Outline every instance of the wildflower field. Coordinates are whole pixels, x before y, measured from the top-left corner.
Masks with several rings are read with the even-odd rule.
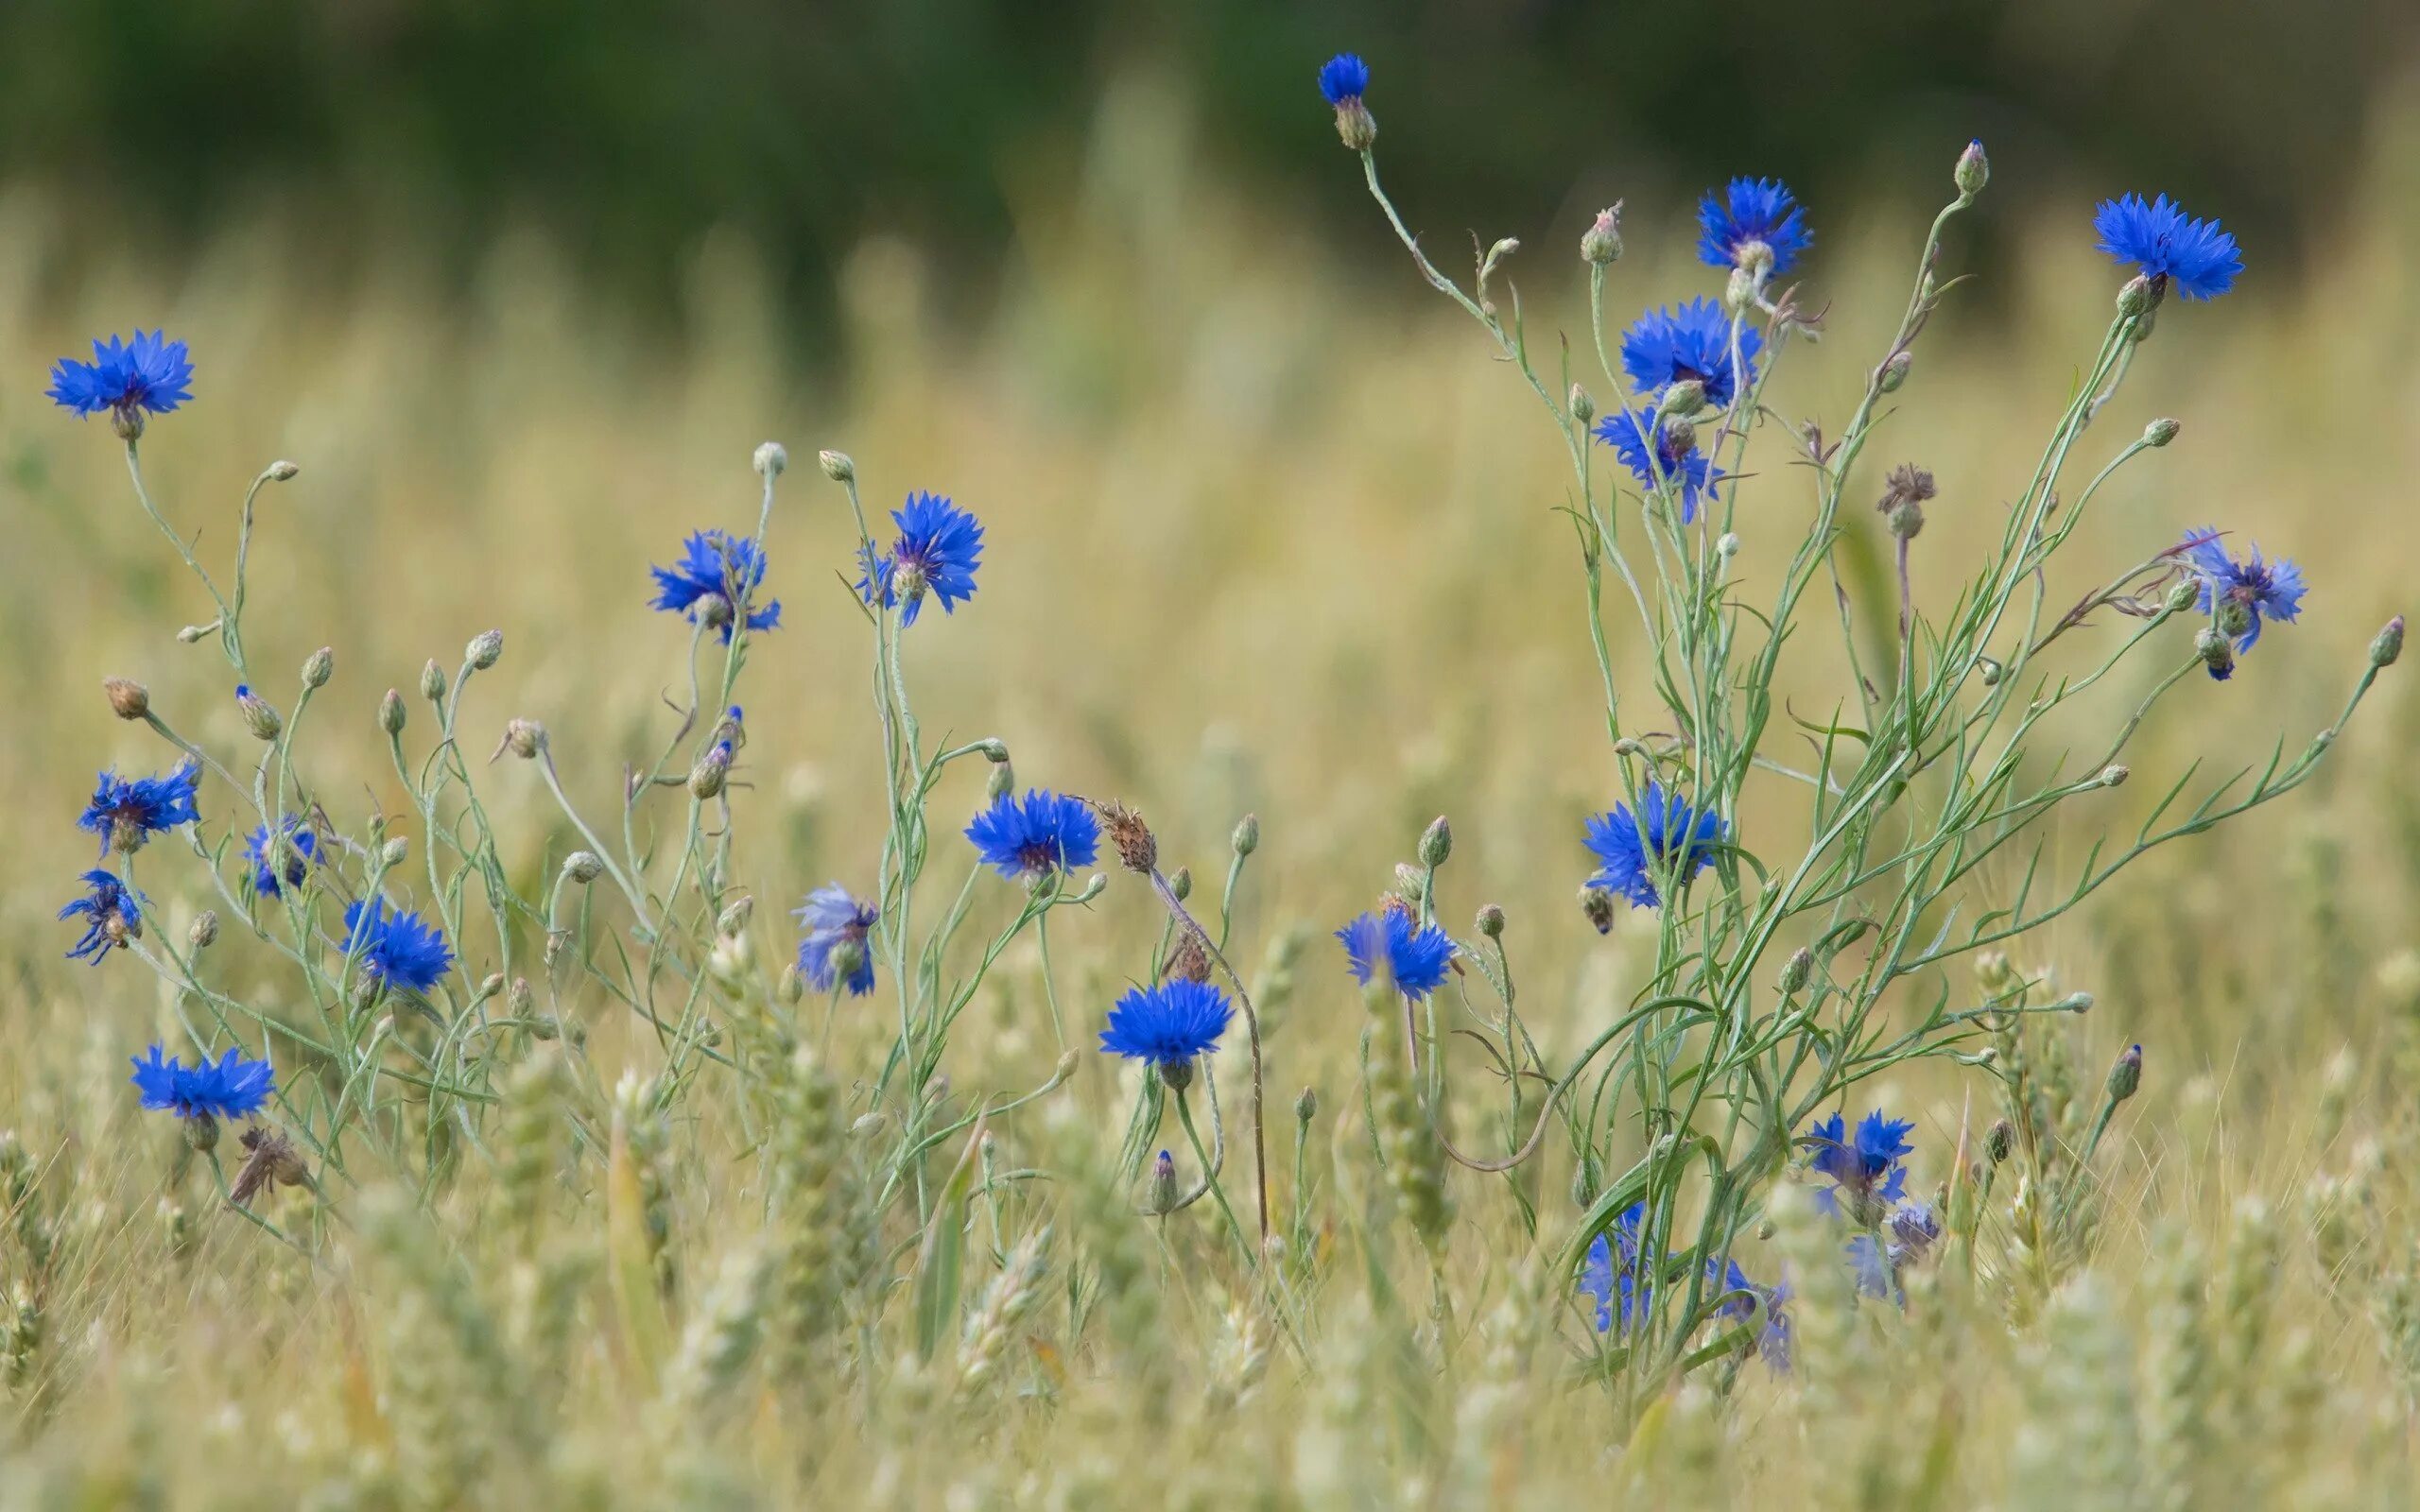
[[[1028,208],[994,308],[976,318],[908,243],[869,239],[840,275],[846,362],[786,348],[761,249],[708,236],[671,333],[618,314],[534,231],[499,239],[458,301],[407,255],[325,282],[294,206],[233,219],[174,265],[52,192],[0,191],[0,683],[9,1044],[0,1104],[0,1507],[1702,1507],[2409,1506],[2420,1388],[2420,802],[2402,647],[2420,294],[2404,258],[2420,133],[2386,126],[2327,262],[2289,267],[2151,184],[2023,183],[1980,143],[1944,142],[1933,177],[1828,206],[1753,174],[1653,204],[1499,207],[1497,225],[1436,226],[1387,163],[1385,73],[1350,55],[1304,68],[1304,110],[1336,121],[1335,195],[1366,212],[1343,242],[1217,181],[1150,91],[1112,94],[1076,178]],[[2003,213],[2014,254],[1970,279],[1971,227]]]

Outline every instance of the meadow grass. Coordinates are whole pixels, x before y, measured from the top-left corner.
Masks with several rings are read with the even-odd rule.
[[[324,283],[274,206],[155,262],[27,188],[0,198],[0,455],[18,548],[0,566],[5,939],[21,963],[1,1080],[0,1372],[12,1407],[0,1499],[25,1505],[2403,1505],[2420,1387],[2420,972],[2405,919],[2420,878],[2420,819],[2403,761],[2420,714],[2393,677],[2302,792],[2126,872],[2084,906],[2008,948],[2042,1003],[2079,990],[2085,1014],[2030,1017],[1989,1069],[1913,1062],[1859,1088],[1847,1110],[1914,1120],[1911,1184],[1978,1236],[1909,1269],[1903,1307],[1826,1295],[1846,1280],[1788,1179],[1739,1257],[1760,1277],[1794,1277],[1792,1369],[1723,1355],[1642,1383],[1608,1367],[1560,1246],[1598,1187],[1559,1142],[1510,1177],[1444,1167],[1451,1222],[1416,1240],[1417,1194],[1383,1175],[1362,1097],[1368,1016],[1328,932],[1400,884],[1428,825],[1450,816],[1451,855],[1433,870],[1436,916],[1461,937],[1495,903],[1537,1042],[1564,1064],[1637,992],[1659,950],[1656,915],[1624,911],[1608,936],[1582,918],[1582,819],[1623,797],[1609,756],[1567,522],[1568,475],[1535,401],[1460,311],[1419,302],[1399,247],[1369,235],[1315,243],[1196,169],[1181,121],[1120,96],[1064,194],[1037,192],[995,308],[978,321],[910,247],[871,240],[850,264],[844,353],[784,349],[760,253],[727,235],[702,241],[676,332],[618,316],[533,232],[493,249],[462,302],[402,255]],[[1126,801],[1147,815],[1196,912],[1224,912],[1260,1017],[1284,1306],[1270,1306],[1219,1202],[1154,1217],[1149,1181],[1118,1161],[1145,1079],[1089,1049],[1111,1002],[1154,968],[1168,913],[1103,850],[1112,881],[1012,939],[945,1043],[958,1103],[1046,1094],[967,1128],[882,1191],[901,1105],[868,1099],[897,1033],[889,997],[807,997],[786,1021],[762,985],[691,1045],[669,1096],[666,1042],[605,992],[568,973],[544,998],[544,1033],[501,1035],[474,1135],[414,1125],[407,1083],[382,1093],[407,1140],[359,1151],[343,1179],[272,1187],[233,1211],[207,1162],[126,1084],[125,1061],[194,1005],[130,959],[60,959],[75,933],[53,918],[92,838],[73,827],[95,768],[165,769],[174,756],[149,730],[111,718],[103,677],[147,685],[152,706],[219,753],[256,750],[209,641],[173,633],[213,617],[131,496],[107,421],[76,424],[40,399],[35,375],[94,331],[163,323],[193,343],[199,370],[189,409],[157,420],[142,444],[147,480],[199,552],[224,562],[243,486],[275,457],[301,473],[263,494],[246,647],[289,723],[308,719],[312,786],[357,834],[372,814],[407,839],[411,870],[429,843],[375,719],[399,689],[424,751],[420,676],[491,628],[503,654],[448,696],[502,872],[523,897],[583,846],[532,764],[480,765],[509,720],[541,722],[568,795],[585,813],[614,809],[626,765],[652,760],[688,700],[690,629],[647,609],[648,573],[693,528],[749,531],[760,508],[751,451],[769,436],[791,457],[766,534],[780,629],[748,640],[747,733],[729,778],[735,928],[704,930],[731,981],[770,986],[806,890],[838,877],[865,891],[891,820],[842,493],[812,465],[821,447],[853,457],[868,510],[947,493],[987,529],[980,594],[901,640],[926,742],[1006,742],[1025,783]],[[2257,261],[2217,306],[2164,309],[2118,399],[2087,435],[2106,446],[2172,415],[2181,437],[2113,481],[2077,533],[2075,553],[2132,563],[2212,520],[2294,558],[2314,593],[2301,621],[2273,627],[2224,684],[2197,676],[2141,730],[2132,779],[2063,819],[2048,854],[2070,868],[2197,761],[2228,770],[2296,749],[2340,710],[2379,622],[2403,606],[2401,499],[2420,441],[2412,276],[2394,258],[2394,187],[2413,160],[2391,138],[2377,153],[2380,204],[2294,284]],[[1918,541],[1916,596],[1945,598],[1998,537],[2120,282],[2089,248],[2088,196],[2041,189],[1978,213],[2023,215],[1995,307],[1951,305],[1919,348],[1872,465],[1920,462],[1940,486]],[[1796,349],[1763,398],[1837,427],[1855,405],[1903,300],[1926,216],[1884,203],[1824,210],[1808,278],[1831,310],[1821,345]],[[1616,321],[1703,288],[1685,205],[1633,202]],[[1736,574],[1771,582],[1808,519],[1813,490],[1762,437],[1736,528]],[[1532,342],[1585,343],[1570,250],[1585,212],[1514,229]],[[217,990],[299,1021],[292,973],[233,919],[208,960]],[[2054,1144],[2036,1170],[1975,1190],[2019,1057]],[[986,800],[977,759],[944,767],[931,805],[938,882],[927,915],[968,870],[959,829]],[[1486,1050],[1454,1040],[1447,1118],[1466,1145],[1497,1142],[1504,1091]],[[1869,641],[1887,631],[1890,539],[1861,500],[1842,558]],[[139,860],[164,941],[214,902],[156,839]],[[1227,1099],[1222,1198],[1252,1223],[1236,1032],[1215,1062]],[[1802,719],[1832,714],[1845,670],[1835,635],[1779,689]],[[2081,752],[2140,699],[2143,672],[2048,730]],[[2130,1043],[2145,1068],[2086,1163],[2106,1076]],[[1609,613],[1611,672],[1644,687],[1649,651]],[[972,893],[977,933],[1003,929],[1021,894]],[[307,715],[293,706],[298,666],[334,649]],[[1740,828],[1798,816],[1787,797],[1753,798]],[[500,970],[493,944],[465,942],[465,982]],[[1200,1169],[1173,1119],[1162,1136],[1189,1187]],[[1236,823],[1256,816],[1257,847],[1231,875]],[[2022,867],[1987,868],[1983,896],[2003,901]]]

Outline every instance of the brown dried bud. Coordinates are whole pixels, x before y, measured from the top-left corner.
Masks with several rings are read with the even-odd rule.
[[[121,719],[130,721],[142,720],[149,714],[148,690],[143,685],[127,679],[112,678],[104,680],[103,687],[112,711]]]
[[[1134,873],[1148,875],[1156,870],[1157,840],[1140,815],[1121,803],[1095,804],[1122,865]]]
[[[308,1181],[307,1165],[287,1136],[274,1128],[256,1125],[244,1129],[238,1140],[249,1154],[229,1190],[230,1200],[236,1206],[245,1206],[271,1181],[287,1186],[302,1186]]]
[[[1165,980],[1199,983],[1208,981],[1211,971],[1211,964],[1206,951],[1198,936],[1188,930],[1183,936],[1167,958],[1162,974]]]

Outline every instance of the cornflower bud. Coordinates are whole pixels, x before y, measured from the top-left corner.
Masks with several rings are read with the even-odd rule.
[[[389,869],[401,866],[408,854],[408,843],[405,837],[397,836],[385,842],[381,849],[382,869]]]
[[[2132,774],[2130,768],[2122,764],[2113,764],[2103,768],[2098,779],[2100,785],[2105,788],[2113,788],[2122,785]]]
[[[1181,902],[1189,898],[1192,888],[1192,875],[1188,867],[1181,867],[1167,878],[1170,893]]]
[[[2221,597],[2218,602],[2213,614],[2213,623],[2221,633],[2232,639],[2241,637],[2250,631],[2254,623],[2252,608],[2236,597]]]
[[[717,919],[718,933],[727,936],[736,936],[747,927],[752,917],[754,902],[752,896],[742,896],[724,908]]]
[[[1878,391],[1885,394],[1896,393],[1904,384],[1911,369],[1912,357],[1910,352],[1903,349],[1893,353],[1878,370],[1876,385]]]
[[[752,460],[755,471],[769,480],[784,472],[787,465],[787,453],[780,443],[769,440],[759,445],[754,451]]]
[[[1164,1216],[1176,1209],[1178,1197],[1177,1181],[1171,1154],[1164,1149],[1156,1156],[1149,1181],[1146,1205],[1151,1214]]]
[[[1811,978],[1813,960],[1812,953],[1806,947],[1799,947],[1786,961],[1778,978],[1778,986],[1781,992],[1790,994],[1804,989]]]
[[[1983,190],[1989,180],[1989,164],[1982,144],[1978,140],[1972,140],[1961,154],[1953,169],[1953,179],[1961,199],[1970,201]]]
[[[701,800],[714,799],[724,791],[734,754],[731,743],[727,740],[718,742],[696,762],[688,777],[687,784],[692,796]]]
[[[111,708],[117,717],[129,721],[143,720],[149,713],[148,690],[143,685],[127,679],[112,678],[104,680],[103,687]]]
[[[1617,200],[1614,205],[1600,210],[1582,237],[1580,249],[1583,262],[1603,268],[1618,260],[1624,250],[1619,226],[1622,204]]]
[[[2181,428],[2180,422],[2172,418],[2159,418],[2148,423],[2145,429],[2144,439],[2147,444],[2155,448],[2166,447],[2176,438]]]
[[[1985,1148],[1987,1156],[1994,1165],[2004,1163],[2012,1151],[2014,1140],[2014,1129],[2009,1120],[2003,1118],[1995,1122],[1986,1134]]]
[[[299,464],[287,459],[279,459],[271,463],[263,475],[272,481],[281,482],[290,481],[298,475],[300,471]]]
[[[532,721],[516,718],[508,722],[498,747],[491,758],[492,762],[508,750],[520,759],[534,759],[545,745],[546,737],[543,727]]]
[[[2370,665],[2379,668],[2391,666],[2398,660],[2403,644],[2405,630],[2404,616],[2396,615],[2385,625],[2372,641],[2368,651]]]
[[[1570,387],[1567,399],[1568,408],[1573,420],[1584,426],[1595,418],[1596,408],[1593,399],[1583,386],[1575,382]]]
[[[856,473],[853,460],[844,453],[835,450],[826,449],[819,452],[818,456],[819,465],[827,477],[836,482],[844,483],[854,480]]]
[[[1482,906],[1478,911],[1476,919],[1476,927],[1481,936],[1490,939],[1499,939],[1503,934],[1507,923],[1507,915],[1500,905],[1492,902]]]
[[[994,764],[1007,764],[1010,760],[1010,752],[1005,743],[996,738],[988,738],[975,743],[975,748],[982,754],[988,762]]]
[[[2135,1044],[2131,1046],[2117,1058],[2110,1071],[2106,1086],[2108,1096],[2113,1103],[2120,1103],[2134,1096],[2140,1084],[2143,1058],[2141,1045]]]
[[[785,1005],[795,1005],[803,1000],[805,989],[805,981],[794,961],[786,965],[776,980],[776,996]]]
[[[497,629],[490,629],[475,637],[466,646],[465,660],[475,670],[483,671],[493,667],[500,658],[504,643],[502,632]]]
[[[276,740],[283,730],[282,718],[276,709],[252,692],[249,685],[239,684],[235,690],[235,699],[245,723],[254,736],[264,742]]]
[[[2166,609],[2171,613],[2181,613],[2192,609],[2198,601],[2200,593],[2200,584],[2189,576],[2182,576],[2169,586],[2165,598]]]
[[[1439,816],[1425,831],[1419,842],[1417,853],[1423,866],[1432,869],[1443,866],[1450,857],[1452,850],[1452,833],[1447,816]]]
[[[1299,1092],[1294,1104],[1294,1114],[1299,1124],[1307,1125],[1315,1120],[1318,1112],[1319,1101],[1315,1088],[1306,1085]]]
[[[527,1018],[533,1013],[535,1006],[534,990],[526,977],[515,976],[510,983],[508,994],[508,1005],[510,1011],[515,1017]]]
[[[995,800],[1010,794],[1014,787],[1014,775],[1011,764],[1003,759],[991,765],[987,777],[987,798]]]
[[[505,978],[499,973],[491,973],[482,980],[473,1000],[474,1004],[482,1003],[496,996],[505,989]]]
[[[600,857],[594,852],[582,850],[570,852],[562,865],[562,874],[573,882],[584,885],[592,883],[604,873],[604,865]]]
[[[1237,857],[1248,857],[1255,852],[1260,843],[1260,825],[1255,814],[1247,814],[1236,826],[1231,838],[1231,848]]]
[[[379,707],[378,719],[381,730],[390,736],[400,734],[406,723],[406,711],[399,691],[390,688],[385,695]]]
[[[332,647],[321,647],[307,658],[302,668],[302,679],[305,687],[314,690],[323,688],[333,677],[334,660]]]
[[[2234,655],[2229,638],[2217,627],[2205,626],[2197,634],[2195,645],[2196,653],[2205,665],[2214,679],[2223,680],[2232,674],[2234,666]]]
[[[202,910],[192,921],[188,930],[188,941],[191,948],[198,951],[208,947],[216,941],[219,932],[219,918],[214,910]]]
[[[1668,386],[1658,406],[1658,415],[1687,417],[1700,411],[1705,404],[1703,384],[1697,379],[1685,379]]]
[[[1719,557],[1727,561],[1737,557],[1742,546],[1742,542],[1737,533],[1725,531],[1717,539],[1716,547]]]

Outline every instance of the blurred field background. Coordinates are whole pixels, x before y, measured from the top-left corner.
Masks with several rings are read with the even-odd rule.
[[[1309,81],[1318,60],[1351,45],[1373,60],[1381,173],[1441,265],[1506,234],[1535,348],[1586,341],[1577,237],[1599,203],[1627,201],[1608,317],[1720,287],[1692,258],[1696,192],[1732,172],[1787,175],[1818,228],[1803,287],[1829,312],[1823,344],[1793,349],[1767,396],[1783,414],[1841,423],[1888,335],[1959,146],[1985,137],[1995,180],[1946,258],[1983,276],[1928,332],[1874,467],[1917,460],[1942,481],[1916,576],[1945,596],[2000,521],[2105,323],[2119,277],[2090,245],[2095,199],[2166,190],[2239,232],[2249,272],[2217,305],[2173,304],[2083,451],[2092,466],[2162,414],[2185,429],[2104,490],[2069,559],[2114,568],[2209,523],[2300,561],[2313,589],[2302,623],[2269,632],[2232,683],[2186,688],[2137,742],[2118,824],[2191,763],[2256,765],[2332,718],[2378,625],[2411,599],[2411,479],[2420,473],[2420,74],[2396,6],[2116,6],[1808,8],[1724,18],[1548,5],[1359,9],[890,7],[876,19],[752,7],[156,6],[126,0],[0,15],[0,945],[15,965],[11,1057],[0,1106],[34,1149],[123,1126],[116,1062],[163,1012],[150,981],[63,962],[56,907],[89,852],[72,819],[100,765],[165,765],[149,738],[107,717],[99,679],[134,676],[181,730],[220,747],[245,740],[216,659],[171,639],[205,604],[131,503],[115,443],[43,401],[47,364],[97,334],[162,324],[194,347],[196,404],[154,424],[144,456],[164,508],[223,557],[244,484],[275,456],[302,472],[268,494],[254,564],[259,665],[336,648],[313,754],[321,789],[399,808],[372,717],[380,695],[493,627],[508,643],[465,726],[541,719],[574,791],[606,808],[683,676],[683,628],[647,609],[647,570],[692,529],[752,523],[757,441],[790,447],[769,541],[784,627],[754,645],[742,858],[767,903],[869,872],[882,820],[844,503],[808,458],[845,449],[879,507],[925,488],[972,507],[989,530],[980,593],[913,637],[908,668],[926,729],[1005,738],[1023,781],[1133,801],[1206,880],[1248,809],[1266,835],[1239,912],[1243,954],[1364,908],[1434,814],[1456,825],[1447,916],[1501,902],[1532,1019],[1566,1047],[1629,986],[1634,942],[1599,940],[1577,915],[1581,816],[1613,801],[1556,443],[1530,394],[1392,245]],[[2351,1051],[2357,1134],[2411,1115],[2383,963],[2418,942],[2420,707],[2393,674],[2310,791],[2150,861],[2020,954],[2100,1004],[2076,1032],[2085,1067],[2139,1040],[2152,1069],[2123,1122],[2106,1267],[2123,1285],[2161,1212],[2215,1234],[2242,1192],[2287,1203],[2356,1136],[2324,1128],[2323,1067]],[[1347,1088],[1358,1009],[1321,938],[1272,1052],[1278,1087]],[[2308,1263],[2287,1283],[2325,1370],[2366,1401],[2401,1400],[2364,1305]],[[1742,510],[1743,576],[1799,539],[1812,493],[1769,426]],[[1154,926],[1145,902],[1115,889],[1065,967],[1093,1022]],[[567,838],[522,771],[484,779],[528,879],[559,861]],[[1919,1172],[1943,1176],[1971,1083],[1945,1075],[1876,1091],[1919,1119]],[[1027,1085],[1051,1057],[1012,992],[970,1082]],[[1789,676],[1798,711],[1817,718],[1843,685],[1820,622]],[[2382,1186],[2374,1257],[2411,1251],[2408,1177]],[[1105,1119],[1122,1101],[1108,1067],[1087,1065],[1079,1095]],[[1607,596],[1618,670],[1644,694],[1622,605]]]

